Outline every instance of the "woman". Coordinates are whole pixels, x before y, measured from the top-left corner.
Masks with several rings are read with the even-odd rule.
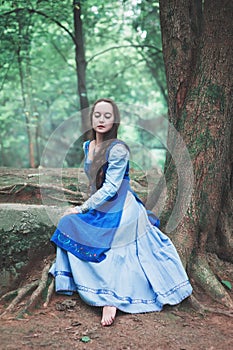
[[[91,120],[93,131],[93,139],[84,143],[85,163],[84,168],[90,182],[91,190],[91,197],[80,206],[68,210],[60,221],[51,241],[57,245],[57,258],[50,271],[55,276],[56,292],[71,294],[76,291],[84,301],[91,305],[103,307],[101,325],[108,326],[114,322],[117,309],[124,312],[133,313],[160,311],[165,304],[175,305],[179,303],[190,295],[193,290],[177,253],[169,238],[158,229],[158,221],[154,216],[149,215],[143,204],[130,187],[129,180],[129,149],[125,143],[117,139],[117,132],[120,121],[119,111],[115,103],[109,99],[101,99],[96,101],[91,111]]]

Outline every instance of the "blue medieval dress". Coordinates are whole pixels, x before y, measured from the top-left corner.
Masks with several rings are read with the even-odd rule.
[[[76,291],[88,305],[99,306],[114,306],[121,311],[129,313],[136,313],[160,311],[165,304],[174,305],[179,303],[192,293],[192,288],[181,261],[174,246],[168,237],[159,230],[157,218],[150,215],[140,200],[130,187],[129,174],[129,151],[123,142],[114,141],[106,154],[107,165],[105,169],[105,179],[101,188],[93,193],[85,203],[89,209],[87,212],[67,215],[61,218],[51,240],[56,246],[56,260],[49,271],[55,278],[55,286],[56,292],[71,295]],[[84,143],[85,162],[84,167],[86,174],[90,179],[90,171],[91,161],[88,156],[90,140]]]

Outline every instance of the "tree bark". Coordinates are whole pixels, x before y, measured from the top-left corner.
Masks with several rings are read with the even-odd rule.
[[[82,119],[82,128],[84,133],[90,129],[90,122],[88,118],[88,110],[89,104],[87,95],[86,84],[86,64],[84,44],[83,32],[82,28],[81,9],[81,5],[79,1],[74,0],[73,6],[74,16],[74,20],[75,40],[76,44],[75,49],[76,64],[77,74],[78,90],[78,94],[80,102],[81,115]]]
[[[31,101],[32,103],[31,94],[31,83],[30,78],[31,80],[30,74],[27,74],[30,69],[29,45],[28,40],[29,40],[28,29],[29,24],[27,23],[25,28],[23,28],[22,19],[17,11],[18,29],[18,34],[19,40],[17,50],[16,48],[19,71],[20,82],[22,99],[23,103],[23,109],[25,117],[26,128],[27,132],[29,149],[29,163],[30,167],[35,168],[34,141],[31,124],[32,122],[32,114]],[[27,73],[25,75],[23,68],[22,42],[21,42],[24,37],[24,45],[26,46],[26,50],[25,54],[26,58],[26,69]],[[27,28],[26,29],[26,35],[23,34],[23,29]]]
[[[169,120],[181,136],[187,146],[192,162],[194,174],[194,186],[190,204],[187,212],[179,224],[172,233],[172,238],[192,276],[208,289],[207,284],[211,285],[208,292],[218,295],[218,299],[225,300],[224,291],[218,285],[206,262],[206,253],[207,247],[218,254],[223,258],[233,261],[232,228],[232,215],[229,210],[232,206],[232,73],[232,55],[233,29],[232,14],[233,6],[232,2],[216,0],[200,1],[188,1],[162,0],[160,4],[163,46],[169,97]],[[177,172],[169,154],[166,163],[166,176],[168,192],[166,210],[163,219],[167,228],[176,198],[177,188]],[[177,145],[176,135],[171,127],[168,136],[169,149],[176,149]],[[228,300],[228,305],[233,304]],[[213,239],[216,244],[212,244]],[[218,288],[219,293],[215,293]],[[212,286],[215,292],[211,290]]]

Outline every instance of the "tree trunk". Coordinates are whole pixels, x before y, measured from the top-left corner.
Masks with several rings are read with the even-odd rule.
[[[82,134],[80,138],[74,143],[73,148],[67,155],[66,160],[69,166],[77,166],[82,162],[83,158],[83,151],[82,146],[84,141],[90,138],[90,134],[91,124],[89,118],[89,103],[87,95],[86,84],[86,65],[87,65],[85,57],[84,40],[82,27],[81,10],[81,5],[79,1],[74,0],[73,3],[74,32],[75,32],[74,38],[75,44],[75,55],[76,65],[78,92],[82,125]]]
[[[17,50],[17,56],[19,71],[21,91],[22,98],[23,104],[23,109],[25,117],[26,128],[27,132],[29,149],[29,163],[30,167],[35,168],[34,144],[34,140],[32,130],[31,124],[32,120],[31,95],[31,77],[29,72],[30,70],[30,62],[28,42],[29,38],[28,32],[28,28],[29,24],[26,24],[27,29],[26,31],[26,35],[23,35],[23,28],[22,19],[17,11],[18,29],[18,34],[19,40]],[[26,55],[26,73],[24,73],[23,67],[22,50],[21,45],[22,47],[22,37],[26,48],[25,57]]]
[[[223,2],[219,0],[197,1],[182,0],[178,3],[174,0],[162,0],[160,4],[163,46],[169,97],[169,120],[184,141],[189,152],[193,166],[194,182],[193,191],[189,207],[178,226],[173,231],[170,219],[175,203],[180,198],[176,198],[179,182],[179,171],[168,154],[166,164],[166,175],[168,194],[166,209],[163,219],[167,230],[172,232],[172,238],[180,253],[192,277],[204,287],[212,296],[226,304],[232,306],[231,301],[212,273],[206,261],[206,255],[207,247],[224,258],[233,261],[232,229],[232,214],[229,210],[232,206],[232,76],[232,55],[233,29],[232,14],[233,6],[232,2]],[[180,150],[175,132],[171,126],[168,135],[168,146],[175,152]],[[214,239],[215,245],[211,244]]]
[[[208,247],[210,251],[215,251],[221,259],[225,259],[232,262],[233,258],[233,214],[232,216],[233,210],[233,129],[231,135],[231,150],[227,161],[225,166],[227,167],[226,179],[223,188],[223,192],[221,206],[216,229],[210,236],[208,240]]]
[[[90,122],[88,118],[88,109],[89,105],[86,88],[86,63],[85,56],[84,41],[82,28],[81,11],[81,4],[75,0],[73,4],[74,18],[75,40],[76,44],[75,48],[76,66],[77,72],[78,92],[80,103],[81,114],[82,120],[82,128],[84,133],[90,129]]]

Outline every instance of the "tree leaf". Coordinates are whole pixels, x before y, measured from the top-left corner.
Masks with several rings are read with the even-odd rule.
[[[232,286],[230,282],[226,280],[222,280],[221,283],[229,289],[231,290],[232,288]]]
[[[87,336],[83,336],[80,340],[81,341],[85,343],[91,342],[90,341],[91,339]]]

